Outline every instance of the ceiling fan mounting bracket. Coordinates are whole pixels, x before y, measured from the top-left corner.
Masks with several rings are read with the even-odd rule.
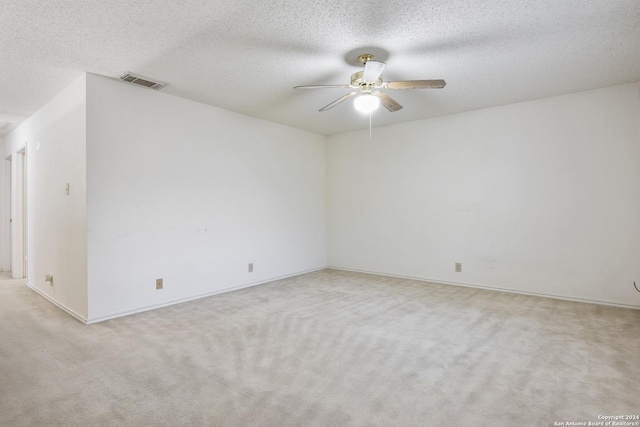
[[[373,59],[375,57],[371,54],[363,54],[359,56],[358,59],[362,64],[364,64],[368,61]]]

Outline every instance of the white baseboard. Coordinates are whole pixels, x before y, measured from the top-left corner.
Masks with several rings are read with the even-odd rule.
[[[247,288],[264,284],[283,279],[297,276],[325,269],[328,267],[325,266],[276,277],[232,287],[196,295],[154,305],[147,306],[131,310],[109,314],[107,315],[88,319],[87,324],[92,324],[130,315],[183,303],[186,302],[220,294]]]
[[[85,324],[88,324],[87,319],[54,299],[37,288],[33,286],[32,287],[29,283],[25,283],[27,287],[42,296],[50,302],[69,314],[77,320]]]
[[[640,310],[640,306],[594,300],[556,295],[517,290],[479,284],[447,281],[442,280],[393,274],[371,271],[355,269],[329,265],[327,268],[331,269],[355,272],[390,277],[406,279],[432,283],[483,289],[488,290],[502,292],[525,295],[542,297],[568,301],[585,303],[623,308],[629,309]]]

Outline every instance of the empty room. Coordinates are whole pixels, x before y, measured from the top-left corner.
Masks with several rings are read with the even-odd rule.
[[[46,2],[7,0],[0,5],[0,369],[0,426],[640,426],[640,3],[636,0],[490,1],[319,2],[53,0]]]

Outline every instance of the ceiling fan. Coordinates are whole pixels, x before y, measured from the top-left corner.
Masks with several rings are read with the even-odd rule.
[[[434,80],[418,80],[383,82],[382,73],[386,64],[380,61],[374,60],[374,56],[370,54],[363,54],[357,58],[364,66],[364,70],[352,74],[350,84],[346,85],[318,85],[296,86],[295,89],[339,88],[355,90],[341,97],[320,109],[319,111],[325,111],[330,109],[348,99],[355,97],[354,104],[355,108],[360,111],[365,113],[369,113],[378,108],[380,102],[389,112],[396,112],[404,107],[380,90],[411,89],[433,89],[444,88],[446,83],[443,79]]]

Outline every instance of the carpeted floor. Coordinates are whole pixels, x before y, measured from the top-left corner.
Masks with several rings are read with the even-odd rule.
[[[599,415],[639,414],[640,406],[640,311],[630,310],[332,270],[324,270],[255,287],[88,326],[81,324],[24,286],[23,281],[0,280],[0,426],[548,426],[567,421],[597,421]]]

